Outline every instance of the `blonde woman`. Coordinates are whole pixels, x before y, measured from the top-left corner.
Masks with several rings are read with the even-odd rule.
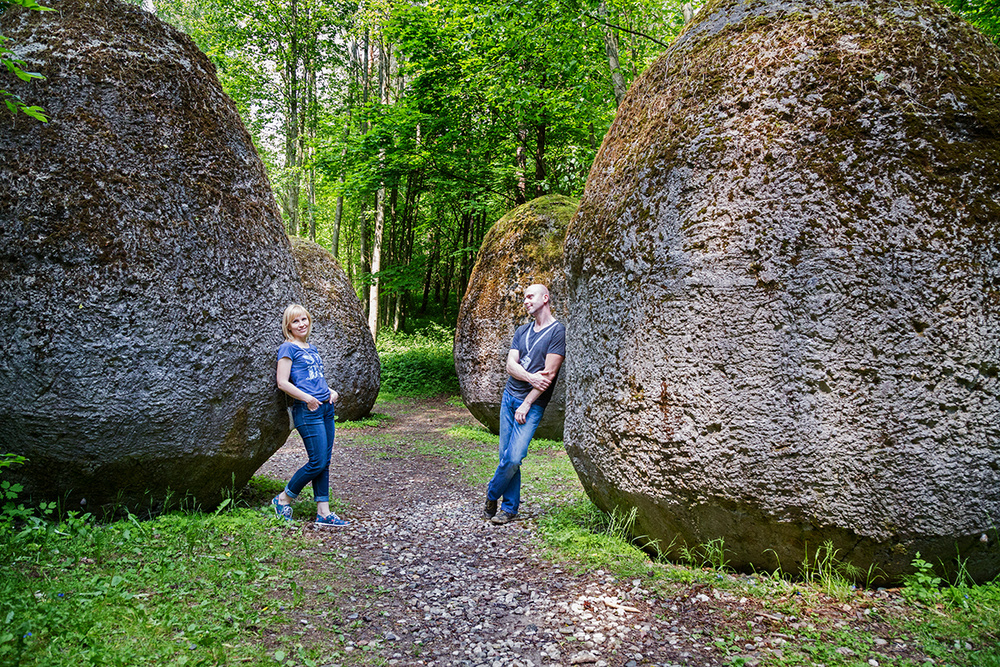
[[[345,526],[349,524],[331,511],[329,505],[329,465],[335,433],[334,418],[334,405],[340,395],[328,387],[324,374],[324,366],[317,349],[308,340],[311,330],[311,317],[305,308],[297,304],[291,304],[283,311],[282,328],[285,338],[277,353],[277,383],[279,388],[294,400],[292,411],[295,426],[302,438],[309,460],[292,477],[282,492],[272,500],[275,512],[280,517],[290,521],[292,516],[292,504],[306,484],[311,482],[317,507],[316,525],[326,527]]]

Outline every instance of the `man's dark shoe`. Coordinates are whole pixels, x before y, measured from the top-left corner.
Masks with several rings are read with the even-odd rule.
[[[498,502],[499,501],[486,499],[485,506],[483,512],[483,519],[490,520],[497,514]]]
[[[513,521],[516,515],[507,512],[501,509],[491,520],[493,524],[500,525]]]

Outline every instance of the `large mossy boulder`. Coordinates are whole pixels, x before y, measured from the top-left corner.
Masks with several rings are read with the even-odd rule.
[[[331,253],[319,245],[308,240],[291,237],[292,252],[304,293],[300,303],[307,308],[312,316],[313,326],[310,340],[321,353],[329,385],[341,395],[336,407],[338,419],[357,420],[368,415],[378,396],[380,385],[380,364],[378,355],[359,301],[350,280]]]
[[[957,555],[977,580],[1000,572],[1000,203],[1000,55],[996,46],[935,2],[918,0],[830,3],[813,0],[764,3],[723,0],[708,3],[695,21],[632,87],[603,143],[565,242],[569,287],[567,449],[591,498],[603,509],[637,508],[635,531],[666,549],[723,539],[727,558],[735,567],[793,571],[827,542],[838,558],[883,581],[900,580],[917,552],[928,561],[954,568]]]
[[[0,334],[5,342],[0,367],[0,451],[22,454],[30,460],[25,467],[4,472],[17,476],[33,497],[87,498],[89,504],[158,505],[167,497],[189,496],[209,508],[233,486],[240,488],[285,439],[289,428],[274,377],[282,309],[301,294],[288,242],[263,166],[232,102],[223,93],[212,65],[189,38],[136,7],[108,0],[47,1],[57,11],[40,13],[13,8],[0,15],[0,32],[11,40],[7,44],[45,81],[3,83],[27,102],[43,106],[52,120],[44,124],[23,115],[6,118],[0,137]]]
[[[516,327],[528,321],[524,307],[524,289],[537,282],[549,287],[553,315],[564,323],[566,285],[563,268],[562,245],[568,223],[576,209],[577,201],[560,195],[546,195],[517,207],[495,223],[485,237],[460,308],[454,343],[454,360],[464,403],[476,418],[494,433],[498,433],[500,400],[508,376],[505,369],[507,355]],[[535,437],[562,440],[565,403],[565,369],[558,379],[551,398]]]

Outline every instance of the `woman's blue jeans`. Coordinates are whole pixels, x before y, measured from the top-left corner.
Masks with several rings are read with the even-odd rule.
[[[296,472],[286,486],[285,493],[295,499],[307,483],[311,482],[313,487],[314,500],[318,502],[329,502],[329,467],[335,432],[334,420],[335,406],[329,403],[321,403],[317,411],[310,411],[304,402],[296,401],[293,407],[293,418],[297,429],[302,439],[309,458],[308,462]]]
[[[544,407],[534,404],[530,407],[524,424],[518,424],[514,418],[515,411],[521,405],[522,401],[513,396],[505,389],[501,400],[500,419],[499,464],[493,477],[488,486],[487,500],[498,500],[502,497],[501,509],[511,515],[517,515],[520,502],[520,465],[527,453],[530,441],[543,415]]]

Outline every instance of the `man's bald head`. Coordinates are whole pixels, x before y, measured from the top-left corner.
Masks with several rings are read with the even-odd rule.
[[[546,286],[541,284],[532,284],[524,291],[524,305],[528,315],[534,318],[539,325],[547,323],[552,318],[550,308],[550,297],[549,292]]]

